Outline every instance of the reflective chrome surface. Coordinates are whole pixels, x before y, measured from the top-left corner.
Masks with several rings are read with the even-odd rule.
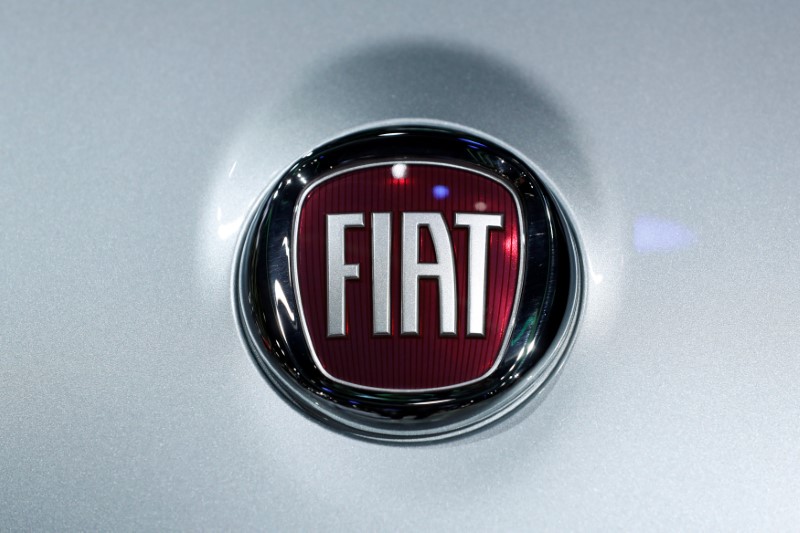
[[[264,196],[249,225],[243,242],[235,292],[240,320],[250,347],[271,382],[305,413],[339,430],[372,439],[419,441],[448,437],[487,425],[537,392],[558,365],[570,344],[580,306],[582,280],[581,261],[571,228],[535,174],[512,153],[479,136],[457,129],[417,125],[365,130],[337,140],[314,151],[293,165]],[[328,374],[319,361],[306,327],[296,272],[299,218],[305,197],[318,185],[343,173],[375,165],[398,167],[420,163],[469,169],[499,183],[513,193],[521,217],[521,255],[515,302],[503,345],[493,367],[481,378],[445,388],[412,390],[376,389],[345,382]],[[364,223],[362,214],[327,215],[329,242],[338,243],[326,252],[335,260],[325,268],[343,270],[334,279],[358,278],[358,265],[345,265],[343,231],[346,226],[361,227]],[[414,254],[410,259],[403,258],[401,335],[417,331],[418,317],[406,311],[406,300],[417,308],[416,288],[419,276],[433,274],[434,263],[419,264]],[[426,222],[420,212],[403,216],[403,240],[415,251],[420,224],[429,224],[437,258],[452,254],[449,238],[440,214],[441,231],[437,232],[434,219]],[[439,287],[442,335],[455,334],[455,271],[442,276]],[[338,312],[328,316],[328,333],[344,334],[344,286],[336,288],[330,302]],[[331,240],[330,231],[342,236]],[[466,225],[469,216],[457,222]]]

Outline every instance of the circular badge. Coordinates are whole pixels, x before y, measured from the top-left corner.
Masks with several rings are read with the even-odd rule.
[[[275,387],[304,412],[337,429],[365,437],[392,440],[428,440],[463,433],[497,419],[540,389],[564,356],[576,324],[581,292],[581,263],[574,235],[555,199],[534,172],[510,152],[472,134],[431,127],[396,127],[353,134],[317,149],[293,165],[262,200],[247,229],[238,266],[236,294],[243,330],[256,360]]]

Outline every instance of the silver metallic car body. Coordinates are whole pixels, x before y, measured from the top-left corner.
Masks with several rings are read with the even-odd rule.
[[[794,529],[800,524],[800,282],[800,105],[800,4],[793,2],[434,3],[412,2],[107,4],[6,3],[0,7],[0,503],[0,529],[84,529],[199,528],[336,530],[390,528],[469,529],[748,529]],[[308,150],[346,132],[407,120],[443,121],[496,137],[531,161],[567,209],[581,243],[587,284],[577,338],[555,382],[510,417],[474,435],[434,445],[387,446],[340,435],[298,414],[265,382],[238,332],[232,298],[233,256],[248,212],[271,181]]]

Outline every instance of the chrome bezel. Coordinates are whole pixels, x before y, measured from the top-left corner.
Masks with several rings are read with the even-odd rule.
[[[375,129],[353,134],[315,150],[293,165],[262,199],[247,227],[237,268],[236,286],[237,310],[245,338],[255,358],[272,384],[303,412],[335,428],[363,437],[387,440],[428,440],[459,434],[493,421],[538,391],[562,360],[576,323],[581,291],[580,257],[574,235],[562,212],[534,172],[509,151],[469,133],[434,127],[409,126]],[[403,162],[448,165],[483,174],[499,181],[512,191],[520,210],[522,258],[516,300],[503,346],[491,371],[479,379],[445,388],[421,390],[376,390],[333,379],[319,365],[302,320],[302,308],[295,282],[295,224],[297,211],[311,186],[342,172],[370,165]],[[561,309],[552,307],[558,301]]]

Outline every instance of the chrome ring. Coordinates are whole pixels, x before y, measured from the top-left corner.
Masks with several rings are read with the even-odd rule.
[[[294,164],[262,199],[248,224],[237,266],[235,293],[239,320],[250,349],[270,382],[301,411],[336,429],[365,438],[398,441],[424,441],[452,436],[481,427],[499,418],[540,390],[567,353],[577,321],[582,291],[581,259],[574,233],[563,212],[536,174],[515,155],[491,142],[471,134],[437,127],[412,126],[365,130],[318,148]],[[445,388],[417,390],[377,390],[340,381],[327,374],[318,363],[303,320],[302,305],[294,276],[297,210],[306,192],[322,181],[357,168],[386,163],[418,163],[453,166],[476,172],[502,183],[514,194],[521,212],[522,258],[516,300],[502,350],[493,368],[479,379]]]

